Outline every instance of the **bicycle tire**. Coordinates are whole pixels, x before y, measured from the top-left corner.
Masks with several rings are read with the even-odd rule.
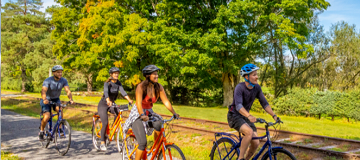
[[[122,130],[120,126],[117,131],[117,140],[116,138],[117,142],[117,148],[119,153],[121,153],[122,152],[123,138],[121,135]]]
[[[174,144],[170,144],[172,145],[166,145],[165,156],[166,154],[166,159],[170,159],[170,156],[166,153],[170,153],[171,155],[171,159],[182,160],[186,160],[186,159],[183,153],[180,148],[176,145]],[[164,160],[162,151],[161,149],[158,155],[158,160]],[[178,152],[177,154],[173,154],[175,153],[174,151]]]
[[[97,136],[97,131],[100,130],[101,130],[101,120],[99,119],[98,118],[95,122],[95,126],[93,123],[92,130],[92,141],[94,146],[97,151],[100,151],[101,140],[102,139]],[[99,132],[100,134],[101,136],[101,131]]]
[[[40,141],[40,143],[43,149],[44,148],[48,148],[48,147],[50,143],[50,140],[51,142],[49,135],[50,137],[50,133],[48,132],[49,128],[48,130],[48,125],[47,123],[44,129],[45,133],[44,138],[46,139],[42,141]]]
[[[56,129],[54,134],[55,136],[55,145],[58,152],[61,156],[64,156],[68,151],[71,145],[71,128],[69,124],[66,120],[62,120],[59,124],[59,125]],[[64,126],[64,128],[63,133],[64,131],[64,136],[62,136],[58,134],[58,130],[60,129],[60,126]],[[58,142],[63,139],[69,141],[65,142],[64,143],[63,147],[62,144]]]
[[[135,136],[130,136],[126,137],[126,138],[124,142],[126,141],[127,143],[126,142],[126,147],[129,149],[127,150],[125,149],[125,145],[123,142],[122,147],[122,159],[124,160],[131,160],[135,159],[135,156],[136,150],[133,154],[130,158],[130,159],[128,158],[127,151],[129,151],[130,154],[134,149],[135,149],[138,144],[136,140]]]
[[[229,147],[228,150],[230,151],[232,146],[236,145],[235,144],[234,142],[227,138],[222,138],[220,139],[215,143],[214,144],[211,151],[210,156],[210,160],[220,160],[220,157],[216,158],[214,158],[216,151],[218,152],[217,148],[219,147],[217,146],[221,146],[222,143],[229,143],[231,147]],[[238,150],[236,148],[236,156],[232,157],[232,159],[236,160],[238,158],[239,154]],[[227,155],[227,150],[226,153],[223,155]]]
[[[285,149],[281,148],[275,148],[277,149],[272,149],[273,155],[276,156],[280,153],[284,153],[287,157],[288,155],[288,158],[284,160],[292,159],[290,160],[296,160],[296,158],[292,153]],[[269,155],[268,153],[269,152],[265,153],[261,160],[265,160],[269,159]],[[283,160],[283,158],[277,157],[276,158],[276,159],[281,160]]]

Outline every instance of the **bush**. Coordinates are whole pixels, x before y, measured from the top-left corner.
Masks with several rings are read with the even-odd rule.
[[[295,88],[291,90],[290,90],[287,95],[280,97],[279,97],[273,101],[274,103],[274,110],[278,113],[286,115],[290,115],[297,116],[302,115],[309,116],[310,114],[310,108],[313,103],[312,95],[316,92],[316,89],[305,89]]]
[[[9,90],[13,90],[20,91],[21,89],[21,79],[9,77],[1,77],[1,89]]]

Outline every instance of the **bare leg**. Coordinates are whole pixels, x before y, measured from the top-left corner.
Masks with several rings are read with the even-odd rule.
[[[44,129],[47,123],[50,118],[50,112],[46,112],[44,113],[43,114],[43,118],[41,122],[41,124],[40,131],[44,131]]]
[[[245,152],[249,146],[251,140],[253,135],[253,131],[252,128],[249,127],[248,124],[245,124],[240,127],[240,133],[244,134],[245,135],[242,139],[240,148],[240,152],[239,159],[240,159],[244,158]]]
[[[142,156],[142,155],[144,151],[142,150],[137,149],[136,152],[135,156],[135,160],[141,160]]]
[[[251,160],[249,159],[253,156],[257,149],[260,143],[260,141],[258,140],[251,140],[250,144],[251,142],[251,144],[247,152],[246,156],[246,160]],[[253,132],[253,137],[257,137],[258,136],[257,132]]]

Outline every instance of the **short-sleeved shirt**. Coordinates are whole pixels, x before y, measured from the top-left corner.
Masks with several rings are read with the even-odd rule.
[[[117,98],[119,90],[120,92],[123,97],[127,96],[127,94],[124,89],[120,81],[118,81],[114,83],[112,81],[108,82],[105,82],[104,85],[104,92],[103,99],[106,100],[106,98],[109,98],[111,102],[112,101],[114,102]]]
[[[229,106],[230,112],[231,112],[235,113],[236,111],[238,113],[241,108],[244,108],[249,112],[253,103],[256,97],[259,101],[263,108],[265,109],[269,104],[266,99],[261,89],[260,85],[256,84],[255,85],[252,89],[247,88],[245,82],[242,82],[237,85],[234,92],[234,96],[233,103]]]
[[[48,100],[52,99],[59,98],[61,94],[61,90],[64,88],[62,87],[69,86],[68,83],[68,82],[65,78],[61,77],[58,81],[55,80],[53,76],[44,80],[42,87],[43,86],[44,86],[48,88],[48,89],[46,93],[46,97]]]

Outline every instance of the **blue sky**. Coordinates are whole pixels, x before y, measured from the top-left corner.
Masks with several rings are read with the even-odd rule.
[[[349,23],[350,24],[355,24],[357,29],[359,29],[360,25],[360,0],[327,0],[331,5],[328,9],[321,14],[319,16],[321,26],[322,24],[327,32],[328,31],[330,30],[331,24],[333,24],[339,21],[345,21]],[[52,0],[43,0],[44,4],[44,7],[40,10],[45,11],[46,7],[57,4]],[[1,4],[3,5],[10,0],[1,0]]]

